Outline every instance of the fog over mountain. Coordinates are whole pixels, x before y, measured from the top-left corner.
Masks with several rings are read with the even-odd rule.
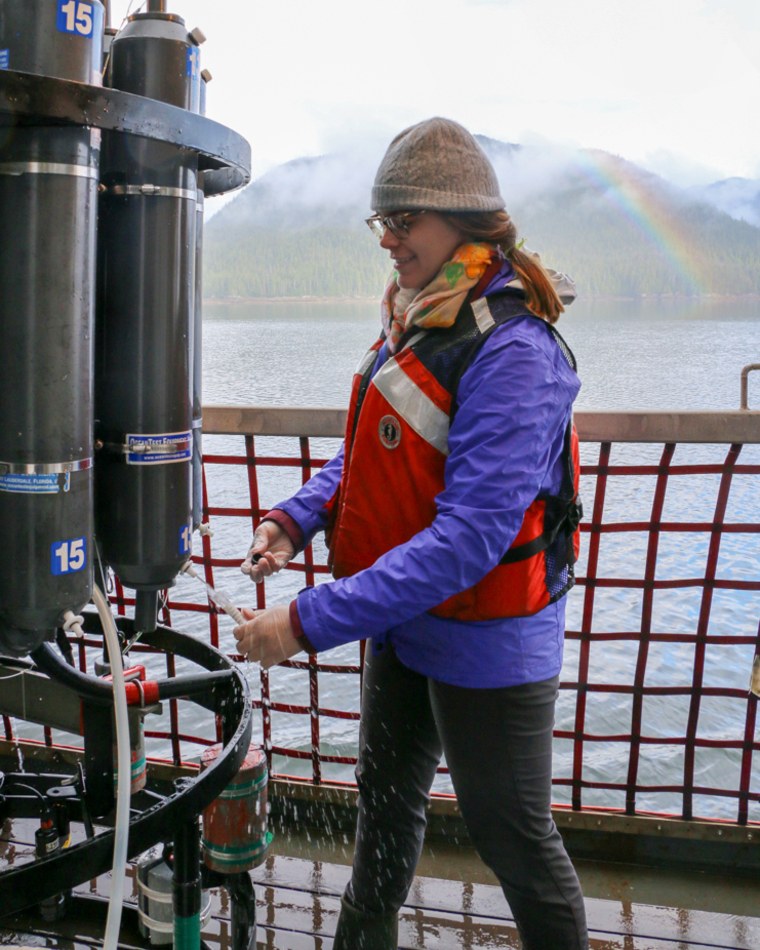
[[[601,151],[564,149],[547,143],[519,145],[478,137],[495,166],[507,207],[528,247],[539,251],[547,263],[576,277],[580,294],[630,296],[649,294],[760,294],[760,182],[735,178],[698,189],[684,189],[623,159]],[[273,169],[252,184],[207,223],[205,249],[205,295],[211,297],[377,296],[389,274],[388,257],[364,225],[374,173],[383,150],[363,142],[361,149],[295,160]]]
[[[729,178],[703,186],[690,188],[689,192],[694,198],[708,203],[738,220],[741,220],[760,228],[760,181],[751,179],[739,178]]]

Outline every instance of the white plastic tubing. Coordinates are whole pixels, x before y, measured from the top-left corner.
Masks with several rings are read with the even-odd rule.
[[[104,950],[117,950],[121,922],[128,843],[131,784],[131,764],[126,692],[121,653],[116,626],[108,600],[95,584],[93,591],[93,601],[100,617],[112,676],[114,697],[117,755],[117,785],[114,827],[114,845],[111,890],[104,942]]]

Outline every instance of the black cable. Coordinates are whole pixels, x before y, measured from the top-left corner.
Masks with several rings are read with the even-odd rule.
[[[113,705],[113,688],[110,682],[81,672],[65,663],[48,643],[43,643],[30,654],[37,668],[53,679],[64,684],[95,705],[108,706]],[[212,699],[217,687],[230,685],[233,675],[232,670],[219,670],[174,677],[166,680],[157,681],[159,699],[188,697]]]
[[[61,653],[68,665],[74,667],[75,665],[75,660],[73,650],[64,630],[62,628],[58,628],[56,632],[56,642]]]
[[[47,818],[52,819],[52,813],[49,802],[43,794],[32,786],[17,782],[12,782],[10,785],[6,786],[6,793],[14,789],[25,790],[31,792],[41,800],[44,810],[44,816]]]

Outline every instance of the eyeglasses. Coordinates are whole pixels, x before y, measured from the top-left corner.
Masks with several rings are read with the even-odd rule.
[[[401,212],[386,216],[375,214],[365,220],[370,229],[379,239],[383,238],[386,229],[390,231],[396,239],[403,240],[409,233],[410,227],[409,222],[416,217],[425,213],[425,210],[415,210],[413,211]]]

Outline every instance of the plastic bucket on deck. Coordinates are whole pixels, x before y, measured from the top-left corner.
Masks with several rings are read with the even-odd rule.
[[[138,864],[137,874],[138,892],[138,925],[141,934],[149,939],[152,946],[173,945],[174,925],[173,896],[173,872],[162,857],[147,855]],[[201,926],[205,925],[210,916],[211,904],[210,897],[207,891],[203,891],[202,907],[200,917]]]
[[[264,861],[272,836],[267,829],[267,791],[268,775],[266,761],[263,751],[259,746],[251,745],[239,771],[224,791],[203,811],[203,833],[202,838],[204,863],[212,870],[226,875],[250,870],[258,866]],[[201,771],[209,768],[221,752],[223,746],[217,745],[205,750],[201,758]]]

